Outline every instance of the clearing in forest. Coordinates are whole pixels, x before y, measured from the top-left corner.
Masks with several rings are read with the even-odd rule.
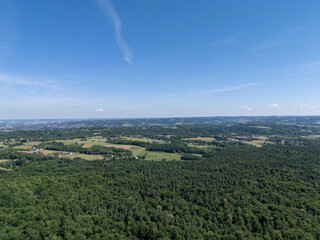
[[[75,139],[57,140],[52,140],[49,142],[55,141],[64,143],[65,145],[76,144],[82,145],[85,148],[89,148],[93,145],[99,145],[107,147],[111,147],[123,149],[131,151],[133,156],[142,156],[146,155],[146,160],[161,160],[165,159],[167,161],[176,160],[180,160],[181,156],[177,154],[171,153],[148,151],[143,147],[133,145],[121,144],[106,143],[107,139],[100,137],[90,137],[84,141],[79,138]],[[103,159],[103,155],[95,155],[83,154],[75,152],[68,154],[68,152],[62,151],[46,150],[36,151],[36,152],[41,154],[52,155],[57,155],[60,157],[73,159],[77,157],[82,158],[86,160],[90,160]],[[35,151],[31,151],[32,146],[40,145],[40,142],[27,142],[20,146],[16,146],[15,148],[19,148],[27,150],[30,150],[26,153],[34,153]],[[139,141],[143,141],[151,143],[154,141],[160,142],[159,140],[139,138],[137,137],[123,137],[128,140]]]
[[[164,159],[167,161],[177,160],[181,160],[181,156],[177,154],[171,153],[160,152],[152,151],[146,151],[147,155],[146,156],[146,160],[151,160],[160,161]]]
[[[211,145],[200,145],[199,143],[199,145],[192,143],[188,143],[188,147],[193,147],[202,149],[200,148],[212,148],[215,146]]]
[[[198,140],[208,142],[216,141],[217,140],[213,137],[198,137],[194,138],[185,138],[181,140],[187,140],[185,141],[190,140],[192,141],[193,140]]]
[[[133,145],[116,144],[109,143],[106,143],[102,146],[109,147],[119,148],[121,149],[130,150]]]
[[[249,127],[261,129],[265,129],[270,130],[271,128],[267,126],[249,126]]]
[[[23,145],[19,145],[14,147],[14,148],[25,149],[31,149],[33,146],[38,145],[41,143],[39,142],[27,142],[23,143]]]
[[[272,142],[266,140],[269,138],[265,136],[258,136],[260,137],[255,137],[255,140],[249,141],[242,141],[242,143],[248,144],[258,147],[262,147],[263,145],[269,143],[267,144],[272,144]]]
[[[158,140],[152,139],[141,137],[142,138],[138,137],[122,137],[123,139],[131,141],[136,141],[149,143],[153,143],[155,141],[160,141]]]

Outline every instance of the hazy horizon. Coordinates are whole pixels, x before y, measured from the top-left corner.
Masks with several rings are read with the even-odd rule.
[[[302,117],[300,118],[307,117],[320,117],[320,115],[250,115],[252,116],[246,115],[231,115],[227,116],[225,115],[217,116],[219,115],[215,116],[195,116],[183,117],[185,116],[177,117],[130,117],[116,118],[118,117],[110,118],[102,118],[104,117],[98,118],[84,118],[86,117],[80,118],[14,118],[16,119],[11,118],[1,119],[0,117],[0,121],[7,121],[24,120],[28,121],[39,120],[82,120],[84,121],[89,120],[87,121],[96,120],[125,120],[146,119],[176,119],[203,118],[218,118],[222,117],[229,118],[238,118],[236,117],[243,118],[248,118],[263,117],[261,118],[268,117],[277,117],[281,118],[290,117]]]

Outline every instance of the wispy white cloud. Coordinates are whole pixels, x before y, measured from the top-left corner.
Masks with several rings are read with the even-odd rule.
[[[237,42],[239,37],[237,36],[232,36],[228,37],[224,39],[219,40],[212,42],[212,45],[217,46],[225,45],[226,44],[232,44],[236,42]]]
[[[13,118],[56,117],[62,117],[68,112],[68,117],[95,116],[100,116],[104,110],[105,107],[110,106],[110,100],[103,97],[93,96],[92,95],[84,96],[75,91],[76,84],[66,80],[62,82],[44,77],[36,77],[16,75],[0,72],[0,116],[3,118]],[[94,106],[99,107],[97,110]]]
[[[301,104],[281,104],[274,103],[276,104],[272,104],[268,107],[271,111],[268,112],[268,109],[266,108],[265,107],[265,111],[269,113],[269,114],[278,114],[280,113],[282,115],[319,115],[319,111],[320,107],[319,105]]]
[[[320,70],[320,61],[316,61],[314,62],[310,62],[302,65],[301,68],[304,71],[302,72],[308,74],[310,73],[319,72]]]
[[[173,94],[167,94],[159,96],[162,100],[153,101],[149,101],[144,103],[144,106],[151,106],[155,104],[163,104],[177,102],[183,102],[187,100],[185,99],[200,99],[205,96],[208,95],[212,95],[212,94],[229,92],[238,91],[252,87],[253,87],[259,84],[256,82],[246,84],[233,86],[224,88],[220,88],[208,90],[198,91],[185,92],[185,91],[181,92],[177,92]]]
[[[163,103],[169,103],[173,102],[184,101],[187,99],[193,99],[197,97],[201,97],[205,95],[209,95],[217,93],[231,92],[240,90],[256,86],[259,83],[254,82],[246,84],[233,86],[230,87],[213,89],[200,91],[186,92],[170,94],[165,94],[160,96],[161,100],[154,102],[148,102],[146,103],[147,105]]]
[[[271,104],[270,107],[273,108],[280,108],[280,105],[278,104]]]
[[[301,24],[299,25],[293,26],[286,29],[285,29],[284,33],[286,34],[290,34],[298,31],[302,29],[303,29],[303,25]]]
[[[305,68],[316,67],[320,67],[320,61],[316,61],[314,62],[310,62],[302,65],[301,67]]]
[[[246,105],[245,107],[244,105],[244,110],[248,111],[252,111],[253,109],[250,107]]]
[[[35,96],[56,95],[60,95],[61,93],[66,91],[61,82],[43,77],[19,76],[21,75],[9,74],[4,72],[0,72],[0,91],[1,89],[0,99],[1,101],[1,97],[10,97],[10,98],[18,96]]]
[[[270,42],[262,43],[252,48],[252,50],[263,50],[268,49],[282,45],[286,44],[288,42],[284,41],[274,41]]]
[[[301,104],[297,104],[293,106],[290,107],[293,109],[308,110],[312,110],[319,109],[319,106],[315,105]]]
[[[54,88],[57,84],[57,82],[52,80],[46,80],[42,79],[42,80],[37,79],[28,77],[23,77],[6,73],[0,72],[0,85],[11,86],[22,86],[39,87]]]
[[[217,93],[228,92],[244,89],[252,87],[257,85],[257,83],[255,82],[252,83],[240,85],[224,88],[215,89],[207,90],[200,93],[204,94],[210,94]]]
[[[112,0],[95,0],[106,15],[111,21],[114,27],[115,31],[115,39],[118,45],[122,52],[124,60],[130,64],[131,64],[133,56],[132,52],[130,48],[126,42],[124,40],[122,36],[122,24],[120,18],[111,1]]]

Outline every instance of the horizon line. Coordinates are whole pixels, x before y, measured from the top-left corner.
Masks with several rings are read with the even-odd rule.
[[[81,121],[81,120],[85,121],[96,120],[124,120],[145,119],[178,119],[199,118],[213,118],[228,117],[232,118],[237,117],[284,117],[320,117],[320,113],[319,115],[227,115],[207,116],[198,116],[178,117],[130,117],[126,117],[116,118],[118,117],[112,118],[84,118],[86,117],[80,118],[8,118],[0,119],[0,121],[7,121],[26,120],[73,120],[77,120]]]

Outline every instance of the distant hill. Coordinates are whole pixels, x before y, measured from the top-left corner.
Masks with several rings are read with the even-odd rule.
[[[25,129],[60,129],[71,128],[86,127],[103,126],[107,127],[114,126],[141,126],[164,125],[178,125],[182,124],[199,125],[230,125],[242,123],[254,123],[258,124],[273,123],[285,124],[314,125],[320,125],[320,116],[236,116],[232,117],[223,116],[219,117],[199,117],[177,118],[154,118],[120,119],[54,119],[32,120],[0,120],[0,130]]]

